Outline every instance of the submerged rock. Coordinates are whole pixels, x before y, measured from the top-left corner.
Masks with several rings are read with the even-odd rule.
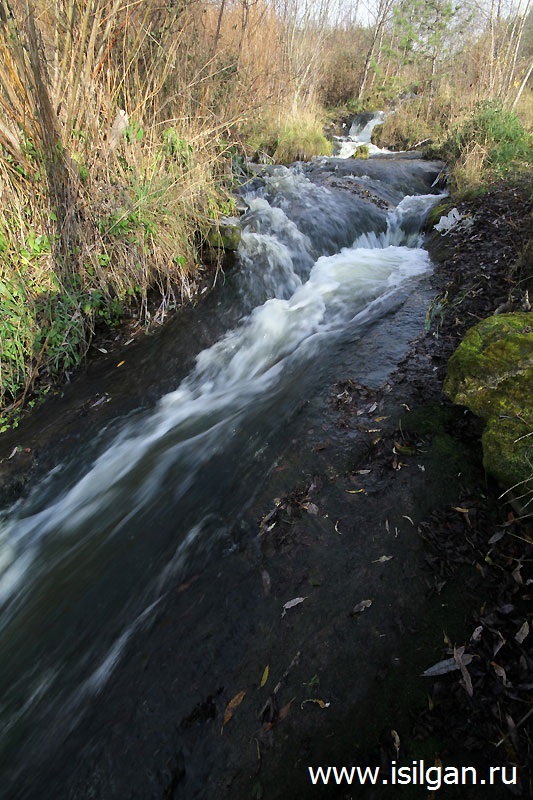
[[[533,316],[529,313],[512,313],[489,317],[470,329],[449,361],[444,391],[455,403],[463,405],[487,421],[482,440],[485,469],[507,489],[517,486],[517,495],[533,491],[533,412],[531,404],[533,381]]]

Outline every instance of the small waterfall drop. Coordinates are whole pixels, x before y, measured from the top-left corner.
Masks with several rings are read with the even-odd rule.
[[[337,137],[338,147],[338,157],[343,158],[349,158],[353,156],[357,149],[362,145],[367,146],[369,155],[373,155],[392,152],[384,148],[379,148],[371,142],[371,137],[373,129],[385,121],[386,115],[385,111],[377,111],[375,112],[364,112],[357,115],[354,118],[349,131],[348,137]]]

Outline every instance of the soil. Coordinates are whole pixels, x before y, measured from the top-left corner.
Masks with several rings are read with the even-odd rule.
[[[467,328],[499,308],[524,310],[527,282],[513,267],[531,236],[532,199],[527,187],[501,185],[456,206],[473,224],[442,235],[429,232],[427,246],[436,265],[432,280],[435,298],[428,316],[429,327],[416,338],[396,371],[381,388],[364,386],[348,375],[330,389],[323,430],[311,431],[299,451],[308,451],[309,470],[302,480],[281,464],[249,511],[250,536],[228,579],[213,572],[213,601],[201,594],[195,576],[178,588],[152,634],[152,650],[134,654],[110,694],[109,709],[98,713],[66,746],[74,765],[59,785],[65,797],[251,798],[390,797],[391,764],[425,759],[426,766],[445,764],[518,768],[518,785],[490,787],[490,797],[532,797],[533,652],[532,647],[533,526],[530,518],[519,519],[481,468],[480,422],[468,412],[452,406],[440,396],[447,360]],[[239,664],[239,684],[217,675],[209,690],[200,686],[188,713],[173,717],[173,695],[179,693],[173,666],[183,657],[173,632],[178,624],[194,626],[196,612],[203,615],[211,648],[224,648],[227,660]],[[42,434],[37,423],[29,423],[23,438],[15,432],[0,438],[1,474],[5,497],[20,494],[48,465],[46,453],[59,428],[50,423]],[[390,784],[379,788],[311,787],[305,764],[380,765]],[[252,561],[260,566],[264,607],[270,608],[272,598],[287,597],[282,632],[275,634],[270,611],[258,611],[248,566]],[[72,411],[71,431],[108,407],[113,391],[108,382]],[[237,623],[225,610],[226,637],[219,631],[217,597],[230,608],[236,584],[246,600],[246,627],[235,630]],[[397,582],[397,597],[380,628],[372,619],[372,603],[381,581]],[[371,640],[376,659],[373,686],[362,691],[350,679]],[[366,528],[372,537],[379,526],[374,559],[362,574],[354,548],[355,536]],[[195,779],[187,748],[176,745],[186,734],[189,750],[203,746],[209,780]],[[438,791],[438,797],[486,798],[486,788],[447,786]],[[426,562],[423,581],[402,566],[405,548]],[[382,514],[369,522],[365,505],[374,496],[384,497]],[[137,781],[138,763],[149,758],[158,766]],[[182,665],[180,675],[195,685],[194,665]],[[269,644],[243,653],[254,636]],[[405,786],[403,797],[421,797],[419,787]],[[144,697],[143,705],[127,711],[131,696]],[[42,778],[41,786],[54,786],[53,770]],[[325,599],[328,593],[336,598],[336,618]],[[440,668],[421,678],[421,672],[442,661]],[[131,769],[130,794],[121,793]],[[312,604],[312,616],[297,613]],[[252,686],[252,665],[259,675]]]

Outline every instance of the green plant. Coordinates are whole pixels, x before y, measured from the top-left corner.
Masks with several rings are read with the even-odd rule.
[[[440,149],[441,156],[451,163],[459,173],[470,171],[479,178],[483,176],[502,177],[531,163],[533,137],[524,128],[516,114],[495,101],[484,101],[476,106],[473,112],[466,120],[455,126]]]
[[[162,137],[163,139],[163,152],[169,157],[177,161],[182,167],[187,167],[191,164],[194,152],[191,144],[185,139],[179,135],[178,131],[174,128],[168,128],[163,131]]]
[[[27,296],[23,282],[13,282],[6,278],[0,281],[0,405],[12,402],[25,385],[33,352],[33,340],[35,329],[35,322],[33,317],[31,299]]]

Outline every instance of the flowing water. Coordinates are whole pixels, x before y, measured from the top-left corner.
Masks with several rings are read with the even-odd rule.
[[[336,191],[311,181],[300,168],[277,168],[242,192],[248,210],[241,220],[243,234],[236,269],[222,292],[236,323],[209,347],[197,353],[193,369],[150,410],[138,409],[112,422],[61,463],[23,499],[3,511],[0,520],[0,709],[3,784],[11,798],[30,796],[16,790],[29,766],[51,758],[72,729],[82,720],[88,700],[105,685],[127,647],[155,617],[166,593],[194,571],[227,552],[233,546],[229,533],[276,459],[277,437],[306,399],[328,376],[329,365],[343,345],[361,337],[366,329],[402,302],[430,265],[419,231],[424,215],[439,197],[431,193],[405,197],[384,211],[356,194]]]
[[[371,142],[372,131],[377,125],[381,125],[385,121],[386,115],[382,110],[377,112],[366,112],[356,115],[352,123],[347,137],[337,137],[338,147],[338,156],[341,158],[349,158],[354,155],[358,147],[362,145],[368,148],[369,155],[383,154],[392,152],[384,148],[379,148]]]

